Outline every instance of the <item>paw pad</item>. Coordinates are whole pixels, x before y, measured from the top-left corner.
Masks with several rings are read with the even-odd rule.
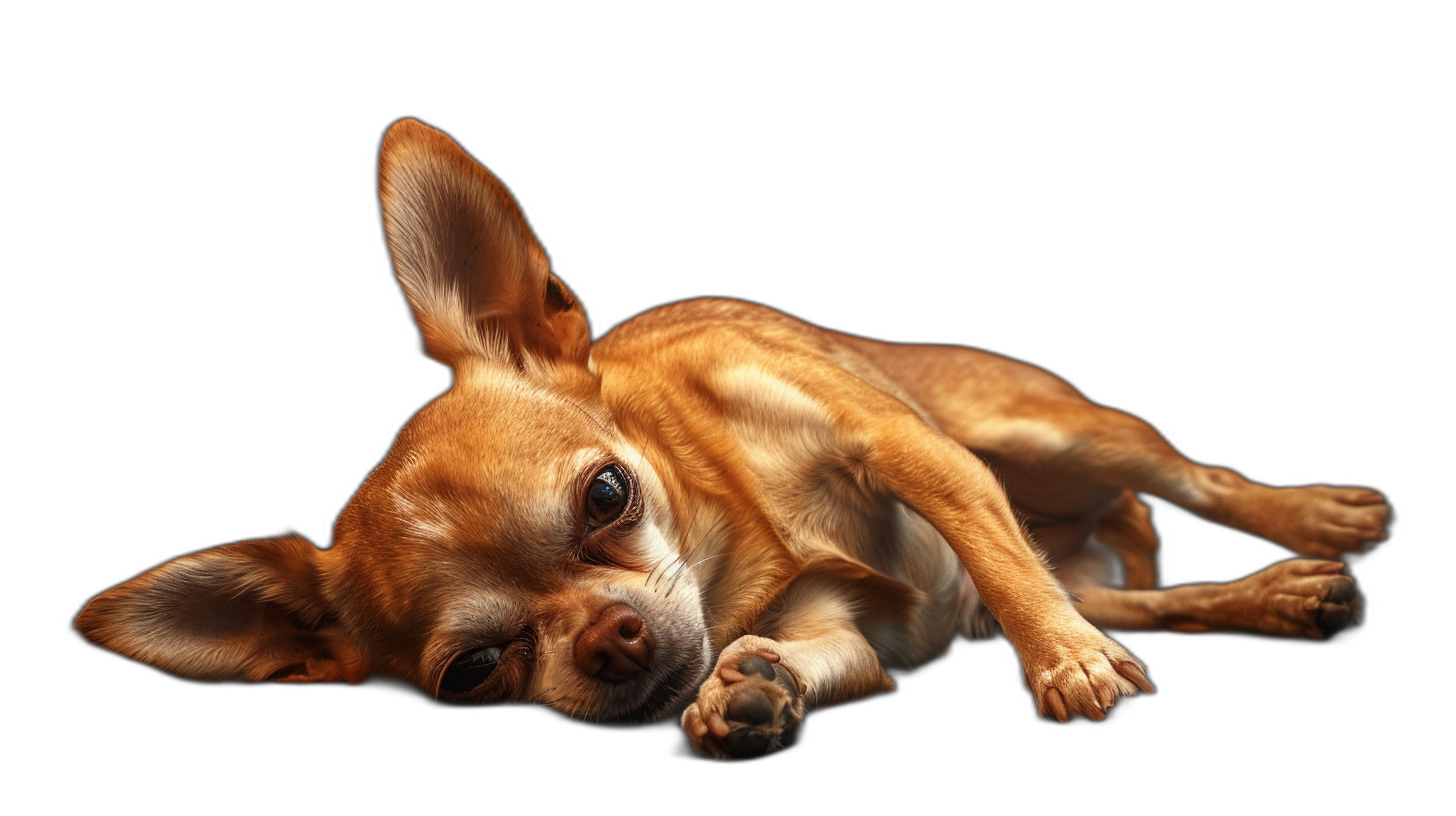
[[[731,724],[735,722],[750,725],[759,725],[772,722],[775,712],[773,703],[760,689],[750,688],[741,693],[730,701],[725,712],[725,718]]]
[[[1346,628],[1351,618],[1351,611],[1343,606],[1332,609],[1322,610],[1318,618],[1317,624],[1322,633],[1327,637]]]
[[[745,657],[738,666],[739,671],[746,675],[758,675],[768,680],[776,680],[775,666],[763,657],[755,654]]]
[[[795,681],[786,669],[755,655],[747,657],[739,664],[739,670],[747,679],[732,686],[733,693],[724,710],[724,717],[730,731],[721,741],[730,758],[748,758],[760,756],[793,743],[803,713],[803,704]]]

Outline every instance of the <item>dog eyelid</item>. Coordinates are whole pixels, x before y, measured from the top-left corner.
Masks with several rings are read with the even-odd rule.
[[[630,524],[632,512],[639,502],[635,479],[621,464],[613,462],[597,469],[587,485],[582,506],[585,519],[584,527],[587,535],[611,526],[626,517]]]
[[[439,688],[441,692],[455,695],[468,694],[486,683],[495,672],[504,656],[505,650],[497,645],[468,651],[456,656],[446,668],[441,677]]]
[[[472,645],[457,650],[437,675],[436,698],[446,695],[457,698],[464,698],[478,693],[489,685],[497,687],[482,702],[512,698],[534,663],[536,644],[536,630],[528,624],[520,627],[515,634],[483,641],[493,644],[488,646]]]

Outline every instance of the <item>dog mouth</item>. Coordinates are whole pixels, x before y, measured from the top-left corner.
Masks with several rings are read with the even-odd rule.
[[[705,638],[701,643],[674,643],[672,648],[662,648],[661,640],[648,670],[628,681],[606,683],[596,682],[576,700],[560,699],[547,702],[553,707],[571,716],[595,722],[647,722],[657,720],[681,710],[690,702],[709,670],[709,649]]]
[[[639,587],[615,584],[604,587],[599,606],[591,615],[585,629],[578,632],[563,651],[570,655],[553,673],[570,692],[547,703],[570,716],[595,721],[652,721],[682,710],[693,698],[711,666],[711,645],[696,588],[685,584],[677,592],[643,592]]]
[[[647,692],[641,701],[635,705],[627,707],[614,716],[602,718],[644,722],[656,720],[681,710],[688,704],[704,678],[708,668],[706,659],[699,661],[684,659],[658,677],[653,679],[647,686]]]
[[[576,692],[547,702],[553,707],[575,717],[595,721],[651,721],[679,711],[689,703],[710,668],[711,647],[699,612],[678,604],[647,601],[613,593],[615,602],[593,616],[597,619],[576,637],[569,666],[577,679],[570,683]]]

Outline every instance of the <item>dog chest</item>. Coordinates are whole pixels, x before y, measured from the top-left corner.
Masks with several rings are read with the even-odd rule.
[[[872,618],[861,625],[873,645],[895,663],[917,663],[941,650],[954,632],[956,606],[963,569],[942,537],[927,521],[880,487],[861,464],[866,459],[863,441],[845,436],[835,427],[829,407],[809,393],[755,365],[725,369],[713,378],[725,420],[764,499],[763,506],[793,552],[803,560],[841,556],[864,565],[885,578],[911,586],[925,596],[908,619],[897,616]]]

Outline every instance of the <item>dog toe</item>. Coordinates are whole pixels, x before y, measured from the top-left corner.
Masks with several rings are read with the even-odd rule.
[[[1344,580],[1337,580],[1331,586],[1326,599],[1327,603],[1338,604],[1348,604],[1356,598],[1358,594],[1353,580],[1344,577]]]
[[[1330,604],[1324,604],[1318,617],[1317,625],[1325,637],[1331,636],[1347,627],[1352,619],[1352,611],[1349,607]]]
[[[760,655],[752,654],[743,659],[739,664],[738,669],[743,675],[757,675],[769,680],[775,679],[774,665]]]

